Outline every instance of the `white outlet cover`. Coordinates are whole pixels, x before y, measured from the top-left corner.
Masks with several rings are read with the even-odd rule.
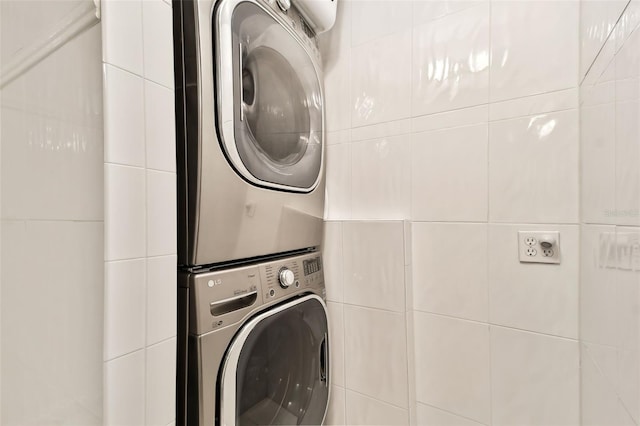
[[[560,233],[557,231],[518,231],[518,238],[519,259],[521,263],[532,263],[555,264],[560,264],[561,257],[560,242]],[[552,246],[548,248],[540,244],[544,242]]]

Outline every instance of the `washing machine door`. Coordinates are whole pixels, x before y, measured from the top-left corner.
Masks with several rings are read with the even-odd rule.
[[[311,192],[319,182],[322,168],[323,147],[323,119],[322,90],[318,60],[312,50],[306,47],[311,41],[303,38],[272,10],[254,2],[229,0],[221,2],[215,14],[219,65],[216,71],[218,118],[218,128],[222,146],[231,165],[245,180],[260,186],[298,192]]]
[[[265,312],[248,322],[237,335],[228,352],[222,372],[220,411],[220,424],[225,426],[282,425],[318,425],[323,423],[329,397],[328,344],[327,311],[322,299],[314,295],[309,295]]]

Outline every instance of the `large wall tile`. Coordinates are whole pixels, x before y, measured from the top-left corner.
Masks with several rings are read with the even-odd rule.
[[[96,26],[77,37],[2,88],[1,104],[2,124],[1,128],[2,150],[1,167],[2,219],[71,220],[102,220],[104,216],[102,163],[104,156],[102,129],[103,112],[102,105],[102,66],[100,62],[100,28]],[[2,7],[14,12],[28,20],[44,18],[50,24],[51,15],[65,9],[64,5],[58,4],[55,12],[43,3],[28,2],[20,5],[3,2]],[[5,41],[19,38],[16,34],[26,30],[21,28],[15,32],[7,32],[3,39],[2,49],[7,48]],[[38,10],[37,16],[25,16],[27,11],[20,8]],[[1,31],[5,34],[5,26],[10,19],[3,19]],[[32,29],[29,33],[40,34],[43,28]],[[27,22],[18,18],[16,25],[20,27]]]
[[[177,231],[176,228],[176,175],[172,173],[147,171],[147,254],[150,256],[159,256],[163,255],[176,254],[177,250],[176,235]]]
[[[413,138],[412,189],[412,219],[430,221],[487,221],[487,152],[488,137],[486,125],[477,125],[432,132],[415,134]]]
[[[531,425],[579,425],[579,351],[577,341],[558,338],[498,327],[491,327],[491,336],[492,417],[494,426]]]
[[[105,360],[109,360],[145,347],[145,321],[146,311],[145,282],[146,266],[144,258],[134,260],[110,262],[105,263],[105,302],[104,323]]]
[[[109,164],[105,164],[105,260],[115,260],[145,257],[146,253],[146,228],[145,219],[146,215],[145,194],[145,173],[144,169]]]
[[[139,75],[143,75],[143,50],[142,15],[142,1],[138,0],[122,1],[109,0],[101,3],[103,51],[103,61]]]
[[[580,378],[581,394],[581,421],[584,426],[617,425],[631,425],[635,424],[628,412],[618,397],[616,373],[618,368],[616,347],[603,346],[581,345],[581,374]],[[607,370],[613,367],[614,375],[607,374]],[[593,356],[593,348],[599,352],[598,356]]]
[[[385,0],[352,1],[352,46],[356,46],[389,35],[406,30],[412,24],[412,4],[411,0],[397,0],[392,2]]]
[[[123,426],[139,426],[145,424],[145,351],[141,350],[105,363],[105,372],[104,425]]]
[[[323,255],[324,276],[327,295],[327,300],[342,303],[344,299],[343,268],[343,223],[334,221],[325,221],[323,245],[322,251]]]
[[[167,424],[175,419],[175,384],[176,362],[176,339],[170,339],[156,345],[151,346],[146,349],[146,424],[150,426]]]
[[[345,362],[346,384],[347,388],[359,392],[402,408],[408,408],[407,369],[407,346],[404,314],[345,305],[344,310],[345,332]],[[355,423],[355,419],[350,416],[360,410],[350,410],[351,404],[347,400],[347,423]]]
[[[104,264],[102,260],[103,228],[101,222],[43,221],[2,221],[2,230],[2,313],[1,329],[2,343],[2,424],[50,424],[62,418],[77,424],[100,424],[102,416],[103,348]],[[81,403],[82,407],[71,405],[71,401]]]
[[[578,86],[579,30],[579,1],[509,1],[491,0],[491,71],[490,100],[495,101],[514,98]]]
[[[492,102],[489,106],[489,121],[495,121],[528,116],[546,113],[577,109],[579,105],[579,90],[575,88],[536,95],[524,97],[498,102]]]
[[[574,111],[552,113],[490,123],[489,164],[490,220],[500,222],[547,223],[577,223],[579,211],[578,206],[579,178],[578,161],[578,112]]]
[[[489,372],[489,325],[419,312],[415,312],[415,326],[416,396],[418,401],[489,425],[491,415],[490,406],[491,402]]]
[[[355,47],[352,52],[351,81],[351,102],[352,126],[356,127],[410,117],[411,81],[411,31],[406,31],[378,39]]]
[[[427,405],[421,403],[417,403],[417,425],[426,426],[482,426],[482,424],[466,418],[458,416],[449,412]]]
[[[615,226],[606,226],[586,225],[581,228],[580,301],[580,339],[585,342],[616,346],[620,334],[618,330],[618,322],[616,274],[617,257]]]
[[[144,51],[144,77],[171,89],[174,85],[173,43],[172,30],[173,26],[172,21],[172,7],[161,0],[144,0],[142,3],[142,8]]]
[[[408,410],[400,408],[349,390],[346,391],[346,425],[378,425],[382,426],[409,425],[409,415]]]
[[[612,32],[621,13],[630,0],[602,0],[598,1],[580,1],[580,78],[584,77],[607,39]]]
[[[175,127],[174,94],[172,90],[166,88],[151,82],[145,80],[145,128],[146,150],[146,168],[171,172],[176,172],[176,138]]]
[[[345,360],[344,347],[345,343],[344,338],[344,322],[343,303],[328,302],[327,305],[329,315],[330,333],[331,369],[330,369],[332,385],[345,387],[345,375],[344,366]]]
[[[148,258],[146,265],[147,269],[146,302],[147,310],[146,345],[148,346],[170,338],[176,336],[177,300],[177,294],[176,287],[177,279],[176,275],[177,256],[168,256]]]
[[[403,219],[409,217],[411,197],[410,188],[411,171],[410,167],[411,149],[411,139],[409,135],[401,136],[352,143],[352,218],[363,219]]]
[[[463,10],[477,6],[485,2],[488,3],[489,0],[413,0],[413,25],[416,26],[426,23]]]
[[[414,223],[412,227],[413,257],[413,289],[414,309],[423,311],[487,322],[488,318],[488,276],[487,269],[488,257],[487,224]]]
[[[144,93],[144,80],[140,77],[110,65],[104,65],[105,80],[104,103],[105,149],[104,157],[106,162],[141,167],[145,167],[145,116]]]
[[[579,266],[579,226],[527,225],[489,225],[489,269],[490,323],[572,338],[578,338],[578,288]],[[518,253],[518,232],[528,230],[551,231],[559,231],[561,264],[546,264],[520,263]]]
[[[640,225],[640,98],[633,100],[616,102],[615,107],[616,115],[615,119],[616,137],[616,150],[615,154],[616,162],[615,174],[616,178],[616,223],[623,225]],[[635,86],[640,85],[636,80]]]
[[[404,251],[403,222],[344,222],[343,227],[344,269],[344,302],[346,303],[401,312],[405,312],[404,271]]]
[[[580,125],[581,187],[582,221],[586,223],[615,223],[615,198],[616,194],[615,185],[616,150],[615,117],[615,105],[611,103],[583,107],[580,111],[581,116]]]
[[[413,37],[413,55],[412,78],[413,85],[412,114],[415,116],[487,103],[489,95],[489,2],[478,2],[478,6],[464,10],[414,28]]]
[[[326,147],[326,165],[325,218],[333,220],[342,220],[351,218],[351,180],[352,176],[351,167],[351,145],[347,143],[342,144],[332,145]]]
[[[338,386],[332,386],[325,420],[323,424],[329,426],[343,426],[347,424],[346,422],[345,389]]]
[[[351,16],[352,2],[348,1],[337,2],[336,21],[332,30],[319,35],[319,46],[323,60],[324,82],[325,122],[325,127],[327,131],[343,130],[351,127],[350,87],[351,41]]]

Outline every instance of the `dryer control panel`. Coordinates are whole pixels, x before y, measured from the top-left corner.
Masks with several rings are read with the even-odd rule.
[[[321,254],[316,252],[264,262],[247,266],[189,275],[190,300],[189,317],[189,333],[199,335],[227,327],[268,306],[305,293],[313,293],[325,298],[325,289]]]

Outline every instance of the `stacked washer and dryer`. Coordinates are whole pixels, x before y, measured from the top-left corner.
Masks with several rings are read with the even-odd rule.
[[[324,202],[324,119],[322,69],[316,34],[330,28],[335,18],[335,0],[302,0],[292,5],[286,0],[174,0],[174,36],[175,40],[178,184],[178,313],[177,424],[205,426],[322,424],[329,399],[329,341],[321,249]]]

